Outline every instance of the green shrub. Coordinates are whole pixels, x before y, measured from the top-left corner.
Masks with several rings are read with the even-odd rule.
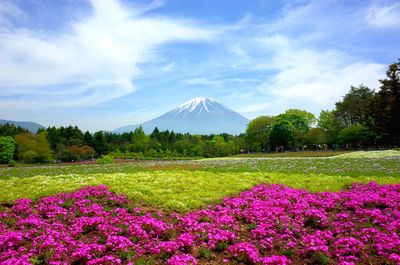
[[[4,163],[5,164],[12,160],[13,155],[15,150],[16,144],[13,138],[9,136],[5,136],[7,137],[0,137],[0,163]]]
[[[16,165],[16,161],[12,159],[8,162],[8,166],[11,167],[15,167]]]
[[[37,152],[36,152],[32,150],[29,150],[25,152],[22,155],[22,161],[26,163],[34,163],[38,160],[38,156]]]
[[[113,164],[115,161],[114,157],[113,157],[109,155],[104,155],[96,161],[98,165],[99,164]]]

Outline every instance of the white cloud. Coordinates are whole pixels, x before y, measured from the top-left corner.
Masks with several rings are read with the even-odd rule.
[[[197,77],[195,78],[189,79],[184,82],[188,85],[197,85],[214,86],[219,86],[223,84],[224,83],[220,80],[214,80],[206,78],[201,77]]]
[[[252,99],[256,102],[239,110],[242,112],[257,115],[265,114],[274,115],[278,114],[289,108],[302,108],[318,114],[321,109],[332,109],[335,103],[349,90],[351,85],[357,86],[363,84],[373,88],[379,88],[378,79],[384,78],[386,65],[375,62],[370,55],[354,52],[354,49],[365,48],[354,40],[365,38],[370,30],[365,31],[365,19],[361,14],[365,14],[365,8],[360,11],[343,8],[335,1],[306,1],[295,3],[289,2],[284,5],[282,13],[270,22],[248,26],[248,30],[242,36],[238,36],[238,43],[231,47],[229,51],[235,56],[235,69],[244,69],[248,71],[255,71],[265,75],[264,81],[258,86],[257,90],[266,96],[262,97],[258,92],[256,98]],[[376,9],[374,15],[376,25],[387,25],[386,16],[396,25],[400,17],[398,9],[399,3]],[[347,35],[353,39],[346,40]],[[257,103],[263,98],[265,102]]]
[[[386,6],[371,6],[367,11],[365,18],[367,22],[371,27],[376,28],[398,28],[400,25],[400,2],[399,2]]]
[[[230,78],[232,79],[227,79],[227,81],[241,83],[248,83],[257,82],[261,82],[262,80],[255,78]]]
[[[271,60],[264,64],[254,66],[259,69],[264,68],[276,72],[273,77],[268,79],[257,88],[262,92],[272,97],[271,104],[266,104],[264,109],[277,113],[285,110],[288,106],[293,107],[301,107],[309,110],[315,112],[325,108],[332,108],[335,102],[339,100],[349,89],[351,85],[357,86],[361,84],[367,85],[371,88],[377,88],[378,84],[378,79],[382,77],[385,69],[384,65],[367,62],[354,62],[349,60],[350,56],[335,50],[319,51],[297,45],[289,39],[280,35],[274,35],[261,40],[265,48],[270,52]]]
[[[161,68],[161,72],[164,74],[168,73],[174,70],[176,66],[176,63],[174,62],[172,62],[162,67]]]
[[[203,28],[192,21],[159,16],[150,16],[144,12],[162,5],[162,1],[155,1],[147,7],[134,9],[123,6],[120,2],[111,0],[91,0],[93,13],[90,17],[70,25],[69,31],[55,36],[41,32],[37,32],[26,28],[13,28],[6,24],[0,27],[0,104],[7,103],[27,107],[42,106],[71,107],[92,105],[110,100],[130,93],[135,90],[132,80],[140,74],[138,64],[148,62],[157,57],[157,47],[169,42],[180,41],[209,41],[217,34],[215,30]]]

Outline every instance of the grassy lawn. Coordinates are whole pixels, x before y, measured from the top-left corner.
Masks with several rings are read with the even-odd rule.
[[[145,161],[138,163],[115,164],[101,165],[85,165],[35,166],[8,168],[0,168],[0,179],[17,178],[27,178],[41,175],[50,176],[74,174],[79,175],[125,173],[129,174],[133,173],[159,171],[173,171],[180,170],[187,171],[226,172],[256,172],[273,173],[296,174],[317,174],[337,176],[371,176],[375,177],[394,176],[400,176],[400,156],[392,157],[364,158],[273,158],[227,158],[209,159],[194,161]]]
[[[375,181],[382,184],[387,183],[400,183],[400,156],[391,157],[359,158],[282,158],[248,159],[243,158],[193,161],[145,161],[140,163],[100,165],[42,166],[7,168],[0,168],[0,202],[11,202],[17,198],[26,197],[36,199],[43,196],[75,190],[83,186],[104,184],[109,186],[112,191],[125,194],[139,204],[149,205],[153,207],[184,211],[203,207],[208,204],[218,202],[225,196],[234,195],[259,183],[281,183],[291,187],[309,190],[313,192],[322,191],[337,191],[354,182],[364,182]]]
[[[305,189],[315,192],[320,191],[337,191],[354,182],[368,182],[372,180],[382,184],[399,182],[400,178],[387,176],[381,177],[361,176],[357,177],[320,175],[316,174],[295,174],[252,172],[219,172],[172,170],[168,171],[146,171],[134,173],[120,173],[79,175],[73,174],[67,175],[45,176],[41,175],[28,178],[12,178],[0,180],[1,191],[0,196],[0,202],[10,202],[21,197],[26,197],[34,199],[48,195],[75,190],[82,186],[106,184],[113,192],[126,194],[129,198],[140,204],[146,204],[158,208],[165,208],[178,211],[185,211],[200,208],[208,204],[219,202],[223,197],[236,194],[257,184],[264,183],[281,183],[294,188]]]

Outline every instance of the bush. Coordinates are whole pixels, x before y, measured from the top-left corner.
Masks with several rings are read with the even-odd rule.
[[[347,127],[343,129],[339,132],[338,139],[340,143],[345,144],[345,143],[352,144],[360,144],[368,142],[371,139],[372,135],[370,131],[366,126],[359,124],[360,125],[355,125]]]
[[[46,133],[40,133],[36,135],[29,133],[23,133],[15,136],[15,139],[18,146],[18,153],[19,159],[27,163],[43,163],[51,161],[52,157],[51,149],[46,137]]]
[[[8,162],[8,166],[11,167],[15,167],[16,165],[16,161],[15,160],[11,160]]]
[[[113,164],[115,161],[114,157],[109,155],[103,155],[102,157],[97,160],[97,164]]]
[[[22,155],[22,161],[26,163],[35,163],[38,159],[38,155],[35,151],[31,150],[29,150],[25,152]]]
[[[8,163],[13,157],[15,149],[15,146],[16,144],[13,138],[9,136],[5,136],[7,137],[0,137],[0,163]]]

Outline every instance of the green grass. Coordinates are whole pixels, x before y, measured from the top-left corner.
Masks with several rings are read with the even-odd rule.
[[[382,184],[387,183],[400,183],[400,156],[394,157],[360,158],[250,158],[246,159],[242,158],[193,161],[146,161],[139,163],[100,165],[42,166],[19,167],[13,168],[0,168],[0,202],[11,202],[17,198],[26,197],[33,199],[62,192],[73,191],[83,186],[104,184],[110,187],[112,191],[125,194],[139,204],[179,211],[186,211],[203,207],[208,204],[218,202],[225,196],[234,195],[255,185],[262,183],[280,183],[295,188],[306,189],[312,192],[323,191],[337,191],[354,182],[364,182],[375,181]]]
[[[336,158],[375,158],[394,157],[398,157],[400,156],[400,152],[396,150],[382,150],[380,151],[361,151],[343,154],[336,156]]]
[[[275,173],[298,174],[319,174],[337,176],[372,176],[376,177],[393,176],[400,176],[400,156],[396,157],[370,158],[280,158],[224,158],[193,161],[145,161],[138,163],[95,165],[32,166],[25,167],[5,168],[0,168],[0,179],[5,179],[13,177],[22,178],[26,178],[41,175],[49,176],[75,174],[81,175],[100,174],[127,173],[133,173],[159,171],[173,171],[177,170],[194,171],[200,170],[210,172],[258,172]]]
[[[240,154],[231,156],[231,157],[240,158],[254,158],[275,157],[328,157],[355,152],[353,151],[299,151],[295,152],[287,151],[286,152],[278,153],[275,152],[271,153],[260,153]]]
[[[304,175],[294,174],[251,172],[219,173],[200,171],[188,171],[178,170],[176,171],[159,171],[147,172],[83,175],[36,176],[29,178],[13,178],[0,180],[1,191],[0,200],[10,202],[20,197],[37,198],[62,192],[73,191],[83,186],[104,184],[110,187],[113,192],[125,194],[139,204],[143,204],[180,211],[185,211],[202,207],[211,203],[218,203],[224,196],[234,195],[255,185],[262,183],[281,183],[294,188],[305,189],[315,192],[320,191],[337,191],[354,182],[367,182],[374,180],[381,184],[388,183],[399,183],[399,177],[384,177],[376,178],[365,176],[356,177],[342,176],[344,177],[312,174]]]

